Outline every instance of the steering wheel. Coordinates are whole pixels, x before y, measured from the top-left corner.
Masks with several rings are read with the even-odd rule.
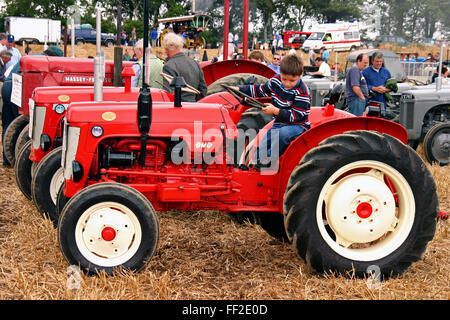
[[[261,109],[266,107],[264,104],[253,98],[229,85],[221,84],[221,86],[231,94],[238,100],[240,104]]]
[[[187,83],[185,88],[184,86],[181,90],[184,92],[186,92],[196,94],[198,95],[201,94],[198,90],[188,84]],[[170,83],[172,81],[173,77],[173,76],[164,73],[160,73],[161,76]]]

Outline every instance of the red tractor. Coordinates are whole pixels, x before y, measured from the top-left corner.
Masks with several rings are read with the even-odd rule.
[[[357,117],[329,106],[312,108],[310,116],[312,128],[297,138],[271,168],[259,169],[253,166],[252,152],[264,130],[247,147],[247,152],[236,162],[236,146],[240,136],[233,118],[247,110],[248,97],[223,93],[215,103],[180,103],[180,91],[176,89],[174,102],[151,102],[148,96],[140,97],[137,104],[128,102],[71,103],[66,114],[61,155],[64,181],[57,198],[57,207],[60,214],[58,225],[58,239],[61,250],[68,263],[78,265],[89,274],[104,271],[110,274],[121,268],[138,271],[144,268],[156,250],[159,236],[159,225],[156,210],[192,210],[213,209],[231,213],[250,213],[271,236],[292,242],[299,256],[320,273],[331,271],[346,274],[353,271],[362,278],[375,264],[385,278],[403,273],[411,263],[419,260],[435,231],[438,202],[434,180],[419,156],[407,144],[407,134],[404,128],[392,122],[369,116]]]
[[[15,176],[18,187],[27,198],[34,201],[35,205],[42,214],[48,216],[56,223],[58,219],[55,206],[57,193],[63,180],[60,165],[62,134],[62,122],[69,104],[75,102],[94,102],[94,87],[61,87],[46,87],[36,88],[30,100],[30,123],[24,127],[17,139],[16,150]],[[224,82],[234,84],[242,83],[249,77],[259,77],[259,82],[265,81],[275,73],[269,68],[256,62],[240,60],[234,60],[204,65],[205,80],[209,91],[217,92],[204,98],[203,101],[222,100],[218,87],[223,91],[219,84]],[[105,87],[103,91],[103,101],[137,101],[140,88],[130,88],[131,77],[135,73],[129,68],[125,68],[122,76],[125,82],[125,87]],[[152,101],[173,101],[173,95],[163,90],[157,89],[152,89]],[[249,124],[245,119],[258,119],[251,112],[247,112],[242,124],[246,129]],[[236,123],[242,115],[234,116]]]
[[[20,115],[9,125],[5,133],[5,138],[3,142],[3,148],[6,157],[11,164],[15,163],[16,142],[21,132],[29,124],[29,100],[32,96],[33,90],[38,87],[60,86],[65,87],[82,86],[94,86],[94,60],[86,58],[72,58],[34,55],[24,56],[20,61],[20,76],[22,80],[22,86],[13,88],[13,90],[17,90],[21,96],[21,104],[19,108]],[[114,65],[113,61],[105,61],[105,71],[104,86],[113,86]],[[122,67],[131,67],[133,63],[124,61]]]

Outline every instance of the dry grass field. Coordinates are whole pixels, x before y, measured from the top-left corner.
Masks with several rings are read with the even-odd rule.
[[[114,276],[101,275],[96,277],[81,276],[79,287],[74,287],[71,281],[74,275],[67,270],[69,266],[63,257],[58,246],[56,231],[49,220],[42,217],[32,203],[23,196],[15,184],[14,169],[0,166],[0,299],[7,300],[25,299],[30,300],[188,300],[229,300],[384,300],[450,300],[449,222],[439,221],[434,239],[430,242],[422,259],[411,266],[403,276],[385,281],[377,289],[369,288],[366,279],[357,279],[350,274],[346,277],[334,275],[317,275],[297,255],[289,244],[278,242],[265,233],[259,226],[248,224],[239,224],[228,215],[213,211],[187,212],[157,212],[160,223],[160,237],[158,249],[148,266],[139,274],[118,274]],[[450,167],[428,166],[436,180],[441,211],[450,212]],[[96,51],[94,46],[85,45],[79,50],[85,50],[85,46]],[[423,156],[420,145],[417,152]]]
[[[439,222],[434,239],[429,244],[422,260],[412,265],[403,276],[383,282],[379,288],[369,287],[366,279],[355,279],[350,273],[348,277],[316,274],[299,258],[289,244],[278,242],[266,234],[259,226],[237,223],[228,215],[213,211],[189,212],[158,212],[160,223],[160,239],[158,249],[148,266],[139,274],[132,273],[93,277],[82,275],[77,288],[71,281],[74,275],[67,270],[69,266],[61,254],[57,241],[57,234],[50,221],[42,217],[32,203],[25,198],[17,188],[13,169],[0,166],[0,299],[62,300],[206,300],[345,300],[350,299],[373,300],[446,300],[450,299],[449,222]],[[441,210],[448,212],[450,208],[450,166],[441,167],[429,166],[437,183]]]

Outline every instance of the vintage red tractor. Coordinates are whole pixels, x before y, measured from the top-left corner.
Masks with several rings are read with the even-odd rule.
[[[30,124],[24,127],[16,142],[16,151],[15,176],[18,187],[28,199],[32,199],[40,212],[44,215],[48,216],[56,223],[58,219],[55,208],[57,192],[62,181],[60,162],[60,149],[53,151],[61,146],[62,136],[62,122],[69,104],[73,102],[85,102],[94,101],[94,87],[59,87],[44,87],[36,88],[30,101]],[[205,80],[210,92],[216,92],[204,98],[203,101],[220,100],[224,101],[218,88],[223,91],[219,84],[224,82],[234,84],[242,82],[249,77],[258,77],[259,82],[266,80],[274,74],[270,68],[256,62],[241,60],[234,60],[204,65]],[[108,101],[137,101],[140,88],[130,88],[130,77],[135,73],[126,66],[122,75],[125,82],[125,87],[105,87],[103,91],[103,100]],[[173,101],[173,95],[163,90],[157,89],[152,89],[152,101]],[[244,116],[243,126],[248,125],[244,118],[256,118],[248,111]],[[237,114],[233,119],[238,122],[242,114]],[[27,141],[30,136],[32,141]]]
[[[76,86],[94,86],[94,60],[86,58],[72,58],[33,55],[22,57],[20,64],[20,68],[21,86],[16,86],[12,89],[17,91],[21,97],[21,104],[19,108],[20,115],[8,126],[3,143],[3,148],[6,157],[11,164],[15,163],[16,142],[21,132],[29,124],[29,100],[32,96],[33,90],[38,87],[49,87],[60,86],[66,88]],[[105,61],[105,67],[104,86],[113,86],[114,65],[113,61]],[[123,67],[131,67],[133,62],[123,61]]]
[[[63,131],[62,160],[64,183],[58,194],[57,207],[60,214],[58,225],[58,241],[64,256],[68,262],[79,266],[88,273],[104,271],[110,274],[121,268],[136,271],[143,269],[156,251],[159,235],[159,225],[156,210],[190,210],[213,209],[230,213],[249,212],[262,227],[274,237],[291,241],[300,257],[319,272],[354,273],[361,278],[376,264],[385,278],[401,274],[422,255],[435,230],[438,202],[434,180],[419,156],[407,144],[407,134],[402,126],[376,117],[357,117],[329,106],[312,108],[310,116],[312,128],[297,138],[271,168],[258,169],[252,166],[252,143],[239,161],[235,162],[236,146],[240,136],[233,117],[247,110],[246,97],[237,98],[229,93],[221,93],[222,99],[214,103],[181,103],[176,90],[174,102],[152,102],[148,95],[140,96],[138,103],[127,102],[73,103],[68,108]],[[255,140],[265,133],[263,129]]]

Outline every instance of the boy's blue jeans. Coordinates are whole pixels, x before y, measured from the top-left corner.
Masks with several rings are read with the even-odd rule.
[[[288,147],[291,142],[305,131],[305,128],[299,125],[295,124],[291,124],[275,123],[272,127],[263,138],[257,150],[257,162],[261,164],[267,164],[274,160],[276,161],[284,152]]]

